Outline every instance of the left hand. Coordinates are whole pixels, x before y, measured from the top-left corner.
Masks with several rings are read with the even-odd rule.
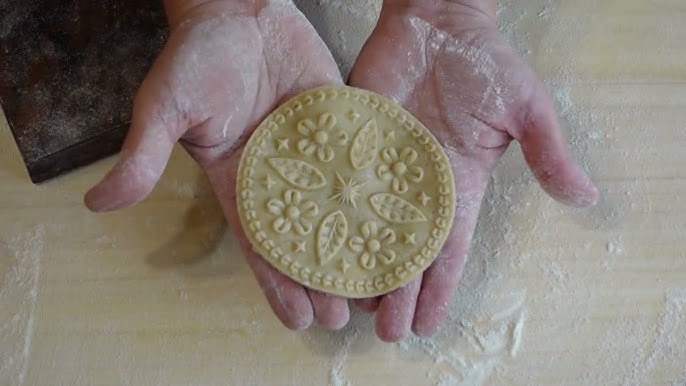
[[[376,329],[378,336],[385,341],[399,341],[411,331],[424,336],[433,334],[442,326],[449,310],[449,304],[463,270],[482,199],[494,167],[513,139],[519,141],[527,163],[545,191],[560,202],[577,206],[587,206],[596,203],[598,192],[586,175],[571,158],[564,141],[550,97],[543,84],[528,65],[522,61],[499,33],[495,16],[495,2],[490,0],[386,0],[378,24],[364,47],[350,75],[350,85],[381,93],[397,101],[424,123],[444,147],[453,167],[457,197],[456,215],[451,233],[436,261],[421,277],[408,285],[382,297],[355,301],[358,307],[369,312],[377,312]]]
[[[328,329],[339,329],[347,323],[349,315],[347,300],[305,288],[279,272],[253,250],[240,225],[236,201],[236,176],[239,159],[245,143],[260,122],[280,104],[305,90],[320,86],[342,84],[340,73],[332,56],[312,26],[290,0],[166,0],[171,32],[170,38],[138,91],[133,108],[132,124],[122,149],[119,161],[101,182],[88,192],[85,199],[88,208],[99,212],[116,210],[134,205],[150,193],[166,166],[175,143],[179,141],[207,176],[253,272],[275,314],[287,328],[300,330],[309,327],[315,320]]]

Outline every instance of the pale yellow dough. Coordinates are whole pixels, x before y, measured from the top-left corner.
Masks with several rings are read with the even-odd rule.
[[[450,230],[455,210],[455,195],[453,177],[446,155],[434,137],[418,120],[393,102],[377,94],[349,87],[325,87],[304,92],[281,106],[265,119],[248,141],[239,166],[237,189],[238,206],[241,222],[254,248],[277,269],[303,285],[320,291],[352,298],[371,297],[389,292],[410,282],[424,271],[436,258]]]

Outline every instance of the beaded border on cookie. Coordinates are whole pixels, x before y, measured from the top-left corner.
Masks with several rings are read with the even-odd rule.
[[[344,86],[339,87],[322,87],[304,92],[277,108],[257,129],[246,145],[246,150],[242,155],[238,173],[237,190],[237,198],[241,223],[254,248],[277,269],[305,286],[326,292],[354,298],[371,297],[387,293],[408,283],[417,274],[425,270],[436,258],[450,231],[455,211],[455,200],[454,181],[448,160],[437,141],[419,121],[401,108],[396,107],[386,98],[371,92]],[[276,246],[263,230],[255,209],[254,193],[252,189],[258,182],[254,180],[255,174],[254,168],[262,151],[261,149],[287,121],[294,113],[319,102],[338,99],[352,100],[388,116],[406,130],[429,155],[438,176],[438,201],[439,207],[428,239],[418,254],[386,273],[377,275],[367,280],[352,280],[338,275],[320,272],[307,267],[292,259],[288,252]]]

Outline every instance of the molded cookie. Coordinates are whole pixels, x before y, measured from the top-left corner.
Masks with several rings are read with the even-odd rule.
[[[427,129],[411,115],[393,102],[372,92],[341,86],[314,89],[303,93],[284,104],[267,117],[250,138],[242,155],[238,172],[237,191],[238,208],[242,225],[255,250],[280,271],[303,285],[317,290],[350,298],[371,297],[389,292],[412,281],[432,263],[441,249],[450,230],[455,212],[455,196],[453,176],[443,149]]]

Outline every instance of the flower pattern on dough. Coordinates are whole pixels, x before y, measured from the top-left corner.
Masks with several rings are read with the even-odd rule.
[[[297,144],[297,148],[300,153],[304,155],[310,156],[316,153],[316,157],[322,162],[331,162],[335,154],[331,144],[339,145],[344,145],[348,139],[348,135],[340,129],[336,129],[337,121],[336,117],[329,113],[324,113],[319,118],[317,124],[310,119],[305,119],[299,122],[297,126],[298,132],[304,137]]]
[[[312,221],[318,213],[318,207],[313,201],[307,200],[303,201],[301,193],[297,190],[289,189],[284,192],[283,197],[283,201],[276,199],[272,199],[267,203],[267,207],[270,213],[277,216],[272,225],[274,230],[279,233],[284,234],[292,230],[297,234],[303,236],[309,234],[313,228]]]
[[[388,247],[397,241],[395,233],[391,228],[384,228],[379,232],[376,222],[370,221],[364,223],[360,229],[363,237],[355,236],[350,238],[349,243],[349,247],[354,251],[360,253],[359,258],[359,263],[364,269],[371,270],[375,268],[378,260],[385,265],[393,263],[396,257],[395,252]]]
[[[397,193],[406,193],[408,190],[408,181],[417,183],[422,180],[424,173],[423,169],[419,166],[413,165],[416,161],[418,157],[417,151],[409,147],[403,148],[399,153],[395,148],[389,147],[382,150],[381,154],[381,158],[384,163],[378,166],[377,171],[377,175],[381,178],[387,180],[392,180],[392,188]]]

